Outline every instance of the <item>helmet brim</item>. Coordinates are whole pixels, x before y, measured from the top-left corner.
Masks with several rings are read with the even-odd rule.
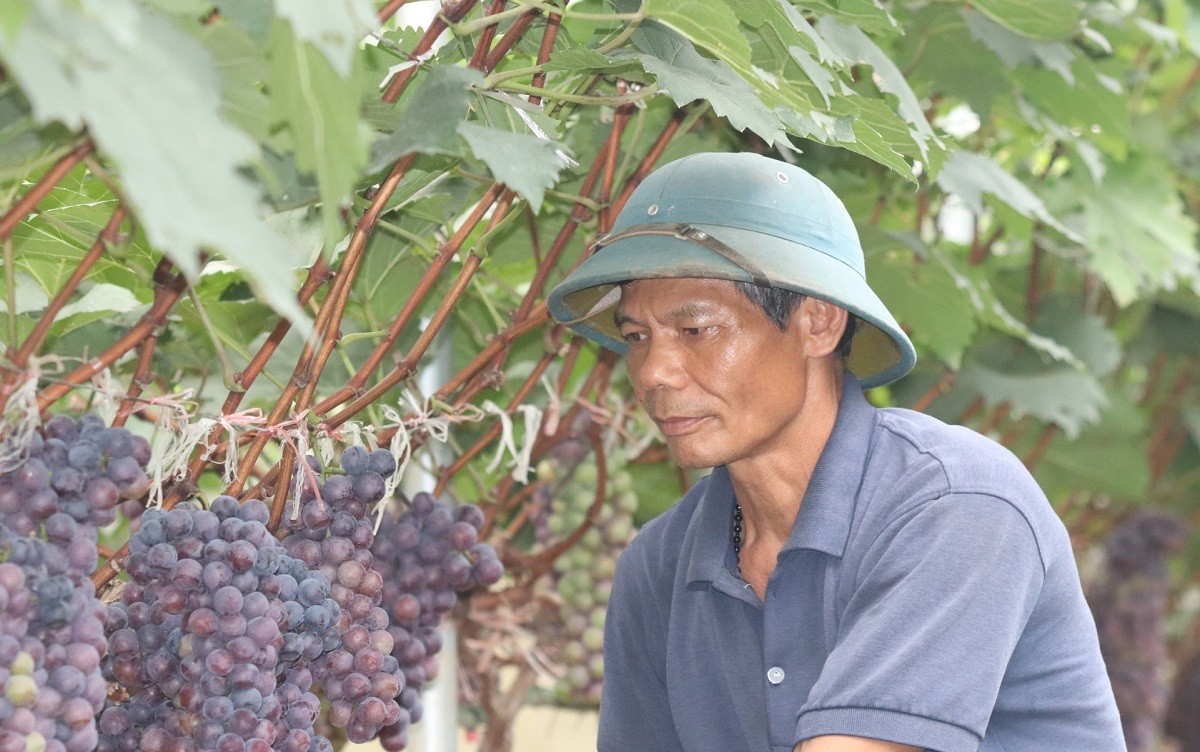
[[[858,271],[816,249],[789,240],[750,230],[717,225],[696,224],[692,226],[730,246],[763,269],[773,286],[805,294],[833,303],[858,317],[862,323],[854,339],[847,367],[865,388],[889,384],[907,374],[917,361],[914,347],[894,318]],[[753,282],[750,274],[725,257],[693,241],[667,235],[639,235],[618,240],[589,257],[564,282],[552,290],[548,298],[549,313],[581,335],[623,355],[626,349],[613,318],[617,300],[614,296],[599,308],[597,304],[622,283],[638,279],[671,278],[705,278]],[[786,279],[773,272],[781,267],[788,270]]]

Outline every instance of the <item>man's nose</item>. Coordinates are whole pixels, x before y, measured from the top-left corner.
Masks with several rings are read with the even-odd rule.
[[[678,346],[668,338],[652,336],[636,366],[637,372],[633,379],[641,390],[651,390],[663,388],[672,389],[682,388],[686,380],[683,354]]]

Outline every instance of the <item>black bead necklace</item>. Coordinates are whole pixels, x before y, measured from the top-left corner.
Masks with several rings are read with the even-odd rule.
[[[740,550],[742,541],[743,521],[743,516],[740,504],[735,503],[733,516],[732,539],[733,548],[737,561],[739,572],[741,571],[740,564]]]

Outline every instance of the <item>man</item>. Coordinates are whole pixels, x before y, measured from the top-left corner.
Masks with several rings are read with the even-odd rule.
[[[594,254],[550,294],[550,311],[586,336],[626,354],[629,377],[639,401],[661,429],[673,459],[684,468],[715,468],[674,507],[644,527],[620,560],[608,612],[599,747],[604,752],[789,752],[1106,752],[1124,750],[1119,721],[1065,529],[1030,476],[1007,450],[975,433],[905,409],[873,409],[861,389],[901,378],[915,363],[913,345],[866,283],[861,247],[848,213],[828,188],[800,168],[751,154],[697,154],[664,166],[639,186]]]

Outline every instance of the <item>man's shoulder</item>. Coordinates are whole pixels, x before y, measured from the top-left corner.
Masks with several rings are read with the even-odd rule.
[[[1003,497],[1014,496],[1020,498],[1030,494],[1039,497],[1043,495],[1022,461],[1001,444],[967,427],[948,424],[930,415],[903,408],[883,408],[879,412],[877,448],[883,448],[886,454],[903,457],[910,471],[923,470],[930,474],[931,492],[939,489],[944,493],[984,493]]]

